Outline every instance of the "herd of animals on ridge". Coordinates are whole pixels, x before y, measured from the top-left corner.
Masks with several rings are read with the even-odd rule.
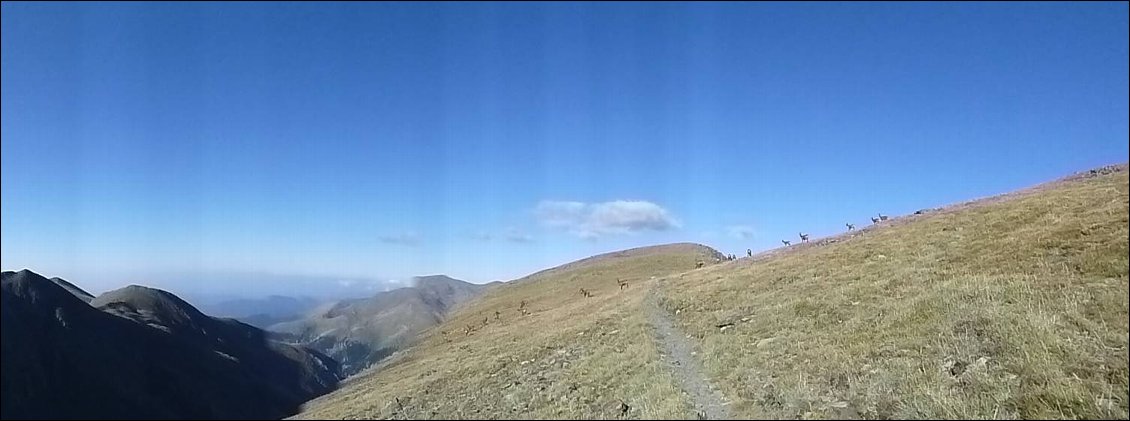
[[[484,317],[480,324],[469,324],[463,328],[464,335],[470,335],[476,331],[487,326],[490,322],[489,317]],[[517,310],[523,317],[530,314],[527,308],[527,300],[522,300]],[[880,213],[877,217],[870,217],[873,224],[877,224],[888,220],[889,216]],[[736,255],[731,254],[721,257],[715,257],[715,263],[720,263],[724,260],[731,261],[738,259]],[[628,281],[617,278],[616,281],[621,291],[629,287]],[[592,292],[584,288],[580,288],[580,293],[583,297],[588,298],[593,297]],[[807,243],[810,235],[802,232],[797,234],[802,243]],[[845,225],[848,231],[855,231],[855,224],[847,223]],[[696,262],[696,268],[704,268],[705,262],[701,259]],[[501,320],[502,313],[496,310],[494,313],[494,320]],[[448,336],[449,332],[445,330],[441,332],[447,342],[452,342]],[[791,241],[787,240],[781,240],[786,247],[791,245]],[[752,249],[747,249],[747,257],[753,257]],[[916,215],[924,213],[927,210],[920,210],[915,212]]]
[[[720,263],[724,260],[729,261],[737,260],[737,255],[732,254],[721,257],[715,257],[715,263]],[[888,220],[889,216],[879,213],[877,217],[871,217],[872,224],[876,224]],[[797,234],[803,244],[809,241],[809,234],[801,232]],[[855,230],[855,224],[850,223],[846,223],[847,230],[851,231]],[[696,268],[701,268],[706,264],[703,260],[696,261]],[[787,240],[781,240],[784,246],[791,246],[791,241]],[[747,249],[747,257],[752,257],[753,254],[751,249]],[[920,214],[925,211],[918,211],[914,214]]]

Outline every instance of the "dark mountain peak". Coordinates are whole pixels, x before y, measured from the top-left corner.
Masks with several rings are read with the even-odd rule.
[[[210,318],[169,292],[134,285],[106,293],[85,304],[56,279],[47,279],[28,270],[17,272],[3,272],[0,330],[3,362],[1,419],[277,419],[296,412],[301,403],[335,388],[341,374],[336,363],[318,352],[269,340],[263,331],[233,320]]]
[[[52,277],[50,280],[74,295],[81,300],[88,303],[94,298],[93,295],[73,284],[59,277]]]
[[[135,285],[130,286],[107,292],[93,299],[90,305],[102,310],[143,323],[164,326],[172,329],[179,327],[202,327],[211,322],[211,318],[205,315],[188,303],[171,293],[158,289]]]
[[[6,297],[10,294],[25,301],[31,306],[43,309],[80,309],[87,306],[73,294],[51,280],[27,269],[16,272],[2,272],[2,287]]]

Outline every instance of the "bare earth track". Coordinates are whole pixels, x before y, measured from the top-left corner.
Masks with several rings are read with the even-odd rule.
[[[688,338],[673,323],[668,313],[658,305],[656,296],[653,290],[648,293],[645,305],[649,323],[655,327],[657,345],[665,362],[670,366],[679,386],[691,399],[700,419],[730,419],[722,394],[709,382],[701,364],[695,356],[694,347]]]

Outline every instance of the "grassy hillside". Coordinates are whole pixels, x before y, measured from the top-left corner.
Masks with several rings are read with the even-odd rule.
[[[732,401],[735,417],[806,418],[845,417],[885,418],[1127,418],[1128,392],[1128,180],[1124,165],[1117,172],[1099,171],[1004,197],[895,220],[826,246],[806,245],[759,260],[745,259],[678,276],[660,286],[667,310],[676,311],[679,325],[699,341],[707,373]],[[731,329],[718,329],[724,323],[735,323]]]
[[[413,349],[346,383],[339,391],[310,402],[299,418],[576,418],[613,417],[625,413],[634,418],[674,417],[693,413],[658,357],[641,305],[651,279],[694,268],[696,262],[717,252],[695,244],[676,244],[611,253],[540,273],[494,288],[452,315],[445,323],[429,331]],[[621,290],[615,278],[629,279],[628,288]],[[581,296],[580,287],[592,292],[592,297]],[[523,300],[527,301],[525,316],[519,308]],[[468,325],[476,329],[466,335]]]
[[[1128,179],[1125,165],[1091,172],[1011,194],[902,217],[846,234],[695,269],[695,260],[712,261],[713,250],[695,245],[662,246],[604,255],[538,273],[483,295],[426,335],[416,347],[305,406],[302,418],[692,418],[705,407],[709,414],[746,418],[1126,418],[1128,401]],[[721,389],[720,402],[703,402],[705,382]],[[685,332],[693,350],[678,355],[676,368],[667,362],[681,347]],[[630,287],[620,291],[616,278],[630,279]],[[595,295],[587,299],[578,292],[583,286]],[[686,378],[697,371],[706,382]],[[525,299],[527,316],[517,309]]]

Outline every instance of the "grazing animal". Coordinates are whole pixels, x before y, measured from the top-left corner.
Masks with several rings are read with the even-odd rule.
[[[483,322],[482,320],[482,325],[483,327],[487,326],[488,322],[488,317],[484,317]]]
[[[850,223],[848,223],[846,224],[848,231],[851,231],[855,229],[855,225]]]
[[[886,215],[882,215],[881,212],[878,216],[880,220],[880,221],[884,221],[888,220],[888,216]]]
[[[617,282],[621,290],[622,290],[628,287],[628,281],[624,280],[617,279]]]
[[[585,297],[592,297],[592,293],[583,288],[580,288],[580,293]]]
[[[802,242],[808,242],[809,236],[808,234],[800,233],[798,233],[799,236]]]
[[[747,249],[747,257],[752,257],[752,251],[751,249]]]
[[[701,268],[703,267],[705,263],[701,260],[698,260],[696,263],[696,268]]]
[[[871,221],[876,224],[880,222],[880,219],[875,217],[870,217]]]
[[[791,245],[791,242],[787,240],[782,240],[782,243],[786,246],[787,246]]]
[[[501,314],[500,312],[496,310],[495,313],[495,319],[498,320],[500,319]]]

